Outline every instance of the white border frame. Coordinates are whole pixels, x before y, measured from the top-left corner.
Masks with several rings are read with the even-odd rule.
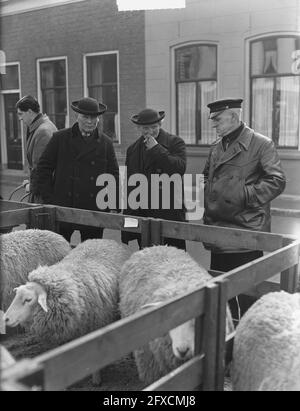
[[[117,141],[113,143],[116,144],[121,144],[120,120],[120,81],[119,60],[119,51],[117,50],[114,50],[110,51],[105,51],[99,52],[87,53],[83,55],[83,83],[84,97],[88,97],[87,78],[87,57],[90,57],[103,55],[116,54],[117,58],[117,78],[118,94],[117,92],[118,100],[118,110],[117,133]]]
[[[300,37],[299,32],[295,31],[269,31],[267,32],[245,37],[244,42],[245,40],[245,79],[244,83],[245,87],[244,93],[245,97],[245,100],[249,102],[248,104],[248,108],[246,113],[244,113],[244,119],[246,117],[246,122],[250,125],[250,115],[251,107],[250,94],[251,96],[250,87],[250,46],[251,42],[256,40],[263,39],[270,36],[287,36],[287,35]],[[298,145],[298,149],[289,149],[282,147],[278,149],[280,153],[285,150],[289,152],[300,151],[300,128],[299,126]],[[299,106],[299,122],[300,120],[300,104]]]
[[[17,89],[4,90],[0,90],[0,135],[4,137],[1,140],[1,165],[7,165],[7,154],[6,131],[5,123],[4,106],[4,101],[3,96],[9,94],[19,94],[19,99],[22,96],[21,91],[21,66],[19,60],[14,62],[6,62],[5,65],[6,67],[16,65],[18,66],[18,76],[19,88]],[[23,127],[21,123],[20,128],[21,132],[22,154],[22,164],[24,170],[25,162],[25,145]],[[3,75],[5,74],[0,74]]]
[[[37,72],[37,94],[41,109],[41,112],[43,112],[42,100],[41,85],[40,64],[38,63],[43,62],[52,61],[65,60],[66,74],[66,98],[67,110],[65,128],[69,127],[70,121],[69,99],[69,86],[68,65],[68,60],[67,56],[59,56],[57,57],[39,58],[36,60]]]
[[[216,46],[217,48],[217,100],[220,93],[220,66],[219,62],[220,56],[220,42],[216,40],[204,40],[203,39],[199,40],[187,41],[175,44],[170,46],[170,67],[171,73],[170,80],[171,78],[170,97],[171,119],[171,132],[176,135],[176,90],[175,71],[176,67],[175,66],[175,51],[180,48],[195,45],[209,45]],[[197,144],[187,145],[194,148],[196,147],[201,148],[205,147]],[[209,147],[209,145],[206,146]]]

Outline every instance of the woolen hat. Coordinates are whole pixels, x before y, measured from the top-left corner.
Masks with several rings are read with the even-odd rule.
[[[98,102],[98,101],[93,98],[88,97],[84,97],[86,98],[83,98],[78,101],[74,101],[72,102],[71,107],[74,111],[79,113],[82,114],[95,116],[103,114],[107,109],[107,105]]]
[[[139,125],[149,125],[154,124],[162,120],[165,116],[165,112],[163,111],[158,111],[151,109],[144,109],[138,114],[131,117],[131,121],[136,124]]]
[[[237,108],[241,108],[241,105],[243,101],[243,99],[221,99],[223,100],[218,100],[208,104],[207,106],[210,110],[210,113],[209,118],[211,119],[217,116],[221,112],[227,110],[225,109]]]

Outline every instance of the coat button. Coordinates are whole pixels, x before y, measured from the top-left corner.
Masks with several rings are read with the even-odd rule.
[[[95,165],[95,161],[91,161],[91,165]]]
[[[68,196],[71,197],[72,196],[71,192],[68,192]]]
[[[91,176],[90,179],[92,181],[94,181],[95,177],[94,179],[94,176]]]

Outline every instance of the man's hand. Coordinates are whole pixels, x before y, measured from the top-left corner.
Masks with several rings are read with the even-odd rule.
[[[147,150],[151,149],[152,148],[156,145],[158,144],[155,138],[151,136],[144,136],[144,142]]]
[[[24,179],[26,180],[23,180],[22,186],[25,188],[25,192],[28,193],[30,192],[30,184],[28,179]]]

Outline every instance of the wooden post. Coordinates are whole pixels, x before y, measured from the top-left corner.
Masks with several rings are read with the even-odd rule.
[[[47,219],[45,221],[45,229],[52,231],[57,232],[56,215],[56,207],[54,206],[48,205],[44,207],[45,214],[46,212],[48,215]]]
[[[297,290],[299,278],[299,264],[297,264],[281,272],[280,283],[280,289],[290,293],[295,293]],[[289,239],[287,238],[283,238],[283,247],[291,243]],[[298,247],[299,249],[299,244]]]
[[[92,382],[93,386],[100,386],[102,382],[101,373],[101,371],[97,371],[99,372],[93,373],[92,378]]]
[[[219,293],[218,316],[218,322],[217,329],[218,333],[217,338],[217,344],[216,367],[216,391],[224,391],[225,363],[225,359],[226,337],[227,309],[227,296],[228,280],[217,280],[216,282],[219,286]]]
[[[162,244],[161,231],[161,220],[159,219],[150,219],[151,240],[151,244],[154,245],[160,245]]]
[[[143,248],[148,247],[151,245],[151,241],[150,224],[150,220],[148,219],[142,219],[141,221],[140,219],[141,227],[141,247]]]
[[[204,325],[203,334],[205,351],[204,368],[204,374],[203,391],[215,391],[216,386],[216,353],[217,349],[218,329],[217,331],[218,323],[218,309],[219,291],[219,287],[216,283],[211,283],[206,286],[206,293]]]

